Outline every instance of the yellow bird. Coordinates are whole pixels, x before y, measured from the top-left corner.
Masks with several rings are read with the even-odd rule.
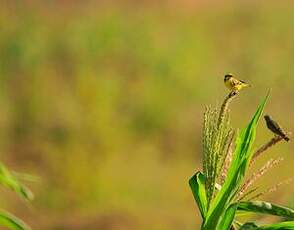
[[[233,74],[228,73],[230,74],[226,74],[224,78],[224,82],[228,89],[229,88],[231,91],[236,92],[237,92],[246,87],[247,87],[251,86],[247,83],[241,80],[236,79],[233,75]]]

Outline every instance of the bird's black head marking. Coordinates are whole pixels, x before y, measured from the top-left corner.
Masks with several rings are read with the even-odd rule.
[[[229,73],[230,74],[226,74],[224,77],[224,81],[226,81],[233,77],[233,75]]]

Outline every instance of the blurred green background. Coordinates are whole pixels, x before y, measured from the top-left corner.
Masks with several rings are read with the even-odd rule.
[[[199,229],[200,217],[187,183],[195,171],[201,169],[201,125],[204,108],[206,104],[219,105],[228,92],[223,85],[223,74],[231,71],[254,86],[244,92],[231,104],[232,122],[235,128],[244,127],[269,88],[273,89],[266,111],[288,129],[294,131],[294,109],[292,100],[294,95],[294,33],[293,29],[294,13],[294,1],[192,1],[188,0],[158,1],[0,1],[0,144],[1,160],[11,169],[39,176],[41,181],[29,184],[37,197],[32,204],[26,204],[5,190],[1,191],[1,206],[19,216],[35,229],[99,229],[112,230],[135,229]],[[294,159],[292,151],[293,143],[283,144],[274,148],[257,162],[258,167],[270,157],[284,156],[285,160],[279,168],[273,170],[258,182],[262,190],[292,176]],[[267,196],[266,199],[292,207],[294,186],[290,184]],[[256,148],[272,136],[261,122],[259,127]]]

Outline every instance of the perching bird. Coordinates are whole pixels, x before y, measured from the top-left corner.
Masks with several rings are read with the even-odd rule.
[[[233,75],[234,74],[229,73],[224,76],[224,82],[227,87],[228,88],[232,91],[234,92],[238,92],[243,88],[250,86],[249,84],[241,80],[236,79]]]
[[[265,115],[264,117],[266,122],[266,124],[269,130],[270,130],[275,134],[282,137],[284,140],[289,141],[290,139],[287,135],[279,125],[277,122],[272,119],[269,115]]]

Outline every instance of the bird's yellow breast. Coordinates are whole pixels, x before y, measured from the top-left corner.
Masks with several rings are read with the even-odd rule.
[[[223,83],[225,83],[226,87],[232,90],[233,90],[233,87],[230,80],[227,80]]]
[[[225,80],[225,84],[227,87],[228,88],[231,90],[239,90],[237,86],[232,79],[233,78],[230,79],[226,81]]]
[[[226,87],[233,91],[239,91],[243,88],[249,86],[248,84],[236,79],[232,77],[232,78],[229,79],[225,81],[225,85],[228,86]]]

